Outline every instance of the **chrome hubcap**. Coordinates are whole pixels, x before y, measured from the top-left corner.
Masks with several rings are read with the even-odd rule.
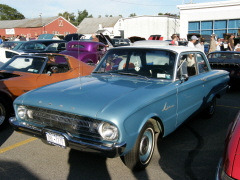
[[[140,155],[142,156],[146,154],[148,149],[149,144],[149,140],[145,135],[142,139],[140,146]]]
[[[151,158],[150,158],[152,154],[154,147],[154,133],[152,129],[150,128],[148,129],[144,132],[144,133],[140,142],[139,151],[140,161],[144,164],[148,163]]]
[[[214,107],[215,109],[214,101],[212,101],[209,107],[209,113],[212,114],[214,113]]]

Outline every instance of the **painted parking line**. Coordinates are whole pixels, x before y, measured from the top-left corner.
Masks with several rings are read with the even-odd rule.
[[[15,148],[23,145],[33,141],[37,139],[38,138],[31,137],[33,138],[30,138],[26,140],[20,142],[12,145],[5,148],[0,149],[0,154]]]
[[[217,105],[217,106],[230,108],[240,109],[240,107],[229,106],[221,105]]]

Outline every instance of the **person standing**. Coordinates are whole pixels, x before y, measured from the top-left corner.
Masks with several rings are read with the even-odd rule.
[[[195,44],[198,39],[194,34],[191,38],[192,39],[188,42],[187,46],[190,47],[195,47]]]
[[[97,42],[99,42],[99,40],[96,36],[96,34],[92,34],[92,41]]]
[[[215,51],[216,51],[217,44],[215,40],[215,36],[213,34],[211,37],[209,49],[209,53]]]
[[[15,41],[20,41],[20,36],[18,34],[14,40]]]
[[[0,44],[4,43],[3,42],[1,35],[0,36]]]
[[[222,49],[223,43],[220,38],[218,38],[216,43],[217,47],[216,45],[216,51],[221,51]]]
[[[237,44],[234,49],[234,51],[236,51],[240,52],[240,43],[237,43]]]
[[[205,42],[204,38],[199,38],[199,39],[196,44],[195,47],[203,51],[204,53],[204,42]]]
[[[178,46],[179,44],[178,43],[178,39],[177,35],[173,34],[171,38],[172,38],[172,41],[170,43],[171,45]]]
[[[234,36],[232,33],[230,37],[228,40],[228,46],[230,51],[234,51]]]

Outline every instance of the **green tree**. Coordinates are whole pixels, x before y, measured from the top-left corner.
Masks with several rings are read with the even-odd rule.
[[[133,17],[137,15],[134,13],[133,13],[129,15],[129,17]]]
[[[85,9],[86,10],[80,11],[78,9],[78,15],[76,19],[76,22],[78,26],[82,21],[84,18],[89,17],[87,18],[92,18],[93,16],[92,15],[88,15],[88,11]]]
[[[63,13],[59,13],[58,16],[62,16],[63,17],[70,22],[75,25],[74,22],[75,24],[76,18],[75,16],[74,13],[70,13],[66,11]]]
[[[15,9],[9,6],[4,4],[0,4],[0,20],[12,20],[25,19],[25,16],[19,12]]]

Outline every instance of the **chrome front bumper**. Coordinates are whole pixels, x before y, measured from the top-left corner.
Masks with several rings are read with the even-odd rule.
[[[70,134],[66,132],[62,132],[58,130],[54,129],[46,128],[40,128],[30,125],[26,123],[17,121],[15,117],[11,117],[9,120],[10,124],[14,127],[15,131],[23,133],[32,136],[36,137],[41,139],[44,143],[49,144],[46,139],[46,132],[49,131],[60,135],[64,137],[66,141],[66,147],[67,147],[81,151],[97,154],[110,158],[112,158],[120,156],[124,151],[126,146],[125,142],[118,144],[112,144],[111,146],[94,142],[86,141],[75,138]]]

